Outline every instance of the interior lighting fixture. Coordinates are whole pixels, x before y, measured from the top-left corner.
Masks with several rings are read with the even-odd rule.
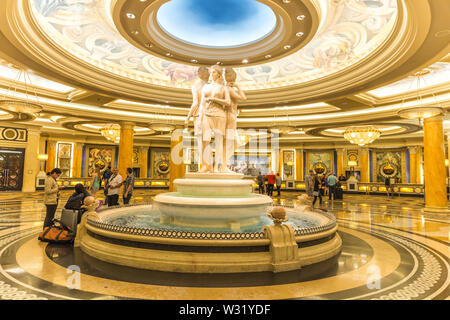
[[[344,138],[353,144],[358,144],[356,145],[362,146],[367,145],[373,142],[380,137],[381,133],[381,131],[373,127],[369,126],[370,127],[354,127],[347,129],[344,133]]]
[[[102,136],[106,138],[106,139],[115,143],[119,143],[120,141],[120,125],[116,124],[112,124],[108,125],[99,129],[100,132]]]

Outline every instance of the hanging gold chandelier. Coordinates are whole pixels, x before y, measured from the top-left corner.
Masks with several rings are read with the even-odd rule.
[[[414,74],[415,80],[412,81],[411,85],[415,85],[417,89],[417,95],[415,98],[415,106],[400,109],[397,113],[401,118],[413,120],[418,120],[421,122],[426,119],[440,115],[445,113],[444,109],[436,102],[431,105],[424,105],[424,99],[422,95],[422,81],[425,85],[426,80],[425,77],[433,71],[429,68],[424,69],[419,71]],[[434,99],[436,100],[435,94],[432,94]],[[405,103],[405,98],[402,102],[403,106]]]
[[[165,133],[169,133],[175,130],[176,126],[173,124],[161,122],[159,123],[150,123],[149,128],[151,129],[162,134]]]
[[[10,85],[5,93],[0,98],[0,109],[3,113],[5,112],[13,115],[14,120],[26,121],[30,120],[34,120],[43,109],[38,100],[36,89],[33,88],[29,74],[24,70],[19,68],[17,77],[14,80],[14,85]],[[21,91],[25,94],[25,98],[15,98]],[[31,101],[34,97],[35,102]],[[33,91],[31,93],[29,89]],[[10,118],[5,120],[11,120]]]
[[[367,145],[373,142],[380,137],[381,133],[381,131],[375,128],[370,126],[371,127],[352,127],[347,129],[344,133],[344,138],[350,142],[350,143],[355,144],[362,146]]]
[[[120,133],[121,129],[120,125],[116,124],[112,124],[108,125],[99,129],[100,132],[102,136],[106,138],[106,139],[115,143],[119,143],[120,141]]]

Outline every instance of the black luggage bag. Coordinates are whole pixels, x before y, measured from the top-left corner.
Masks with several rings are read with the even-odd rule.
[[[343,189],[341,188],[336,188],[335,191],[335,199],[338,200],[343,200]]]

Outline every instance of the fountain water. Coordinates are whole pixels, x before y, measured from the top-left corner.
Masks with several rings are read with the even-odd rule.
[[[199,173],[188,173],[184,179],[179,179],[174,181],[176,192],[157,195],[154,200],[154,208],[160,211],[162,218],[162,222],[168,222],[175,225],[231,230],[239,232],[241,228],[259,224],[262,217],[266,217],[267,208],[272,205],[272,199],[267,196],[252,193],[253,180],[244,180],[242,174],[226,173],[203,174]]]

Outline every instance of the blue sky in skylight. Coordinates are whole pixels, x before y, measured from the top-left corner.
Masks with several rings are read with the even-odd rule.
[[[276,27],[276,17],[271,8],[255,0],[172,0],[162,5],[157,14],[157,19],[160,26],[168,33],[177,38],[186,42],[202,46],[219,47],[230,47],[243,45],[260,39],[268,35]]]

